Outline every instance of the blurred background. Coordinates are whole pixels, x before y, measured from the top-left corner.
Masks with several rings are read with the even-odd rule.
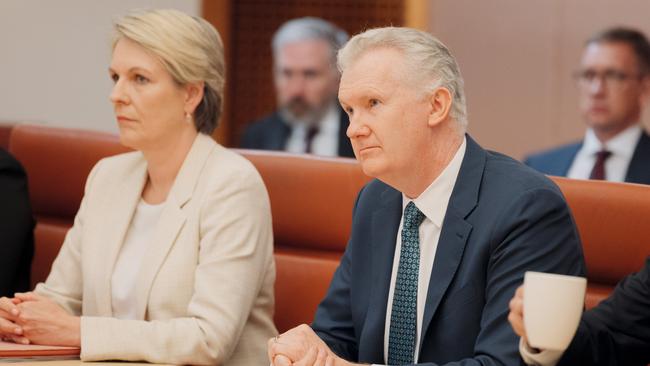
[[[465,80],[469,115],[469,133],[484,146],[520,158],[528,153],[582,138],[585,128],[577,109],[577,90],[571,74],[577,67],[584,42],[593,32],[615,25],[633,26],[650,36],[650,2],[639,0],[620,2],[601,0],[493,0],[489,1],[455,0],[124,0],[98,1],[75,0],[1,0],[0,5],[0,123],[30,122],[58,126],[117,132],[117,127],[108,98],[111,86],[107,71],[110,58],[110,36],[112,20],[134,8],[176,8],[193,15],[200,15],[215,25],[225,41],[228,70],[225,114],[214,136],[225,146],[236,146],[246,124],[275,110],[275,97],[272,82],[270,38],[279,25],[291,18],[310,15],[332,21],[353,34],[371,27],[391,25],[413,27],[431,32],[446,44],[458,60]]]

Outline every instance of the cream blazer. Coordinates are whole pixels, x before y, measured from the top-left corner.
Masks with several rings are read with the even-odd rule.
[[[136,279],[138,321],[112,318],[111,283],[112,271],[147,177],[146,162],[139,151],[102,159],[92,170],[88,178],[81,206],[45,283],[37,285],[36,292],[52,298],[70,312],[81,317],[81,360],[86,361],[113,359],[177,364],[268,365],[265,342],[277,333],[273,321],[275,267],[273,257],[272,228],[269,199],[262,179],[249,161],[217,144],[208,136],[199,133],[181,168],[165,203],[152,241]]]

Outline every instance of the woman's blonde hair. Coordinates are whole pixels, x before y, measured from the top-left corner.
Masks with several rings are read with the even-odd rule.
[[[225,64],[223,43],[217,31],[210,23],[199,17],[193,17],[175,9],[158,9],[146,11],[135,11],[121,18],[114,23],[114,33],[112,41],[113,49],[121,38],[126,38],[140,45],[158,57],[176,82],[180,85],[196,82],[204,82],[204,96],[194,112],[194,123],[198,132],[209,134],[217,127],[222,110],[225,79]]]

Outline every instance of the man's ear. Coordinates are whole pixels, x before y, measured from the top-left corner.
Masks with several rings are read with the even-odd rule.
[[[431,106],[430,112],[428,120],[428,126],[433,127],[444,121],[448,119],[452,104],[453,100],[452,96],[450,92],[447,88],[443,87],[437,87],[434,91],[429,97],[429,101]]]
[[[193,114],[195,110],[203,98],[204,92],[204,81],[200,81],[202,82],[188,83],[184,86],[186,95],[185,100],[185,113]]]

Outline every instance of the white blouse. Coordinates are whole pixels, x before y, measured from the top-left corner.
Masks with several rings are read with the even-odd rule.
[[[153,235],[164,205],[164,203],[153,205],[147,203],[141,199],[137,206],[115,265],[112,276],[111,281],[112,304],[113,316],[120,319],[136,319],[136,280],[141,264]]]

